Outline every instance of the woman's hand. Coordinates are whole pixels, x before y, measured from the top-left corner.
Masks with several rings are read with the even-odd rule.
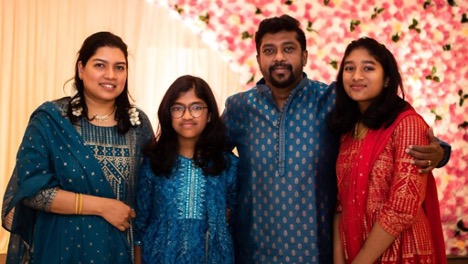
[[[135,211],[127,205],[119,200],[107,198],[101,198],[102,200],[100,206],[99,215],[112,225],[121,231],[124,231],[130,227],[130,220],[136,217]]]
[[[136,215],[134,210],[124,203],[116,199],[107,198],[96,196],[81,194],[81,209],[77,212],[77,197],[75,193],[59,189],[50,207],[50,212],[60,214],[72,215],[77,213],[82,215],[95,215],[100,216],[112,225],[121,231],[124,231],[130,227],[130,221],[137,216]]]

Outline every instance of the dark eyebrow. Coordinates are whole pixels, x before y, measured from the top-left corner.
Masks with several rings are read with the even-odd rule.
[[[361,62],[364,64],[371,64],[375,65],[377,63],[373,60],[366,60]]]
[[[377,63],[375,61],[371,60],[364,60],[366,61],[361,61],[362,64],[369,64],[376,65]],[[356,62],[352,61],[346,61],[344,62],[345,66],[347,64],[353,64]]]
[[[281,46],[285,46],[290,45],[298,46],[299,45],[295,42],[293,41],[288,41],[281,43],[280,47]],[[273,47],[277,46],[271,43],[266,43],[262,45],[262,48],[269,47]]]
[[[103,59],[97,58],[93,59],[92,61],[105,63],[109,63],[109,62]],[[123,65],[121,64],[125,65],[128,64],[124,61],[115,63],[117,65]]]
[[[201,101],[196,101],[191,103],[188,105],[188,106],[201,104],[201,105],[205,104]],[[187,107],[187,105],[183,104],[179,102],[176,101],[172,104],[174,105],[178,105]]]

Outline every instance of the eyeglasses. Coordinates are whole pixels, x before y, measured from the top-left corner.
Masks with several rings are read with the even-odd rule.
[[[175,105],[171,106],[170,110],[172,118],[181,118],[185,113],[186,109],[188,109],[190,114],[193,118],[197,118],[201,116],[204,112],[204,109],[209,107],[207,107],[199,104],[193,104],[189,106],[179,105]]]

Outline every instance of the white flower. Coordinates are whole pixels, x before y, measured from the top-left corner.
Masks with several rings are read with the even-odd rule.
[[[79,117],[81,116],[82,112],[82,108],[80,107],[76,108],[73,108],[72,113],[74,116]]]
[[[81,99],[80,97],[76,97],[71,101],[72,113],[74,116],[79,117],[82,115],[82,110],[83,110],[81,106],[79,106],[79,104]]]
[[[136,107],[131,107],[128,111],[128,112],[130,116],[130,123],[133,125],[131,126],[136,126],[141,124],[139,117],[139,112]]]

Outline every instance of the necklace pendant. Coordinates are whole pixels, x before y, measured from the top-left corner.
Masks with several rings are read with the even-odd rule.
[[[94,115],[93,119],[97,121],[98,122],[103,123],[108,121],[109,119],[109,115],[100,116],[98,115]]]
[[[359,139],[365,132],[367,132],[368,129],[369,128],[365,127],[359,132],[358,127],[359,129],[358,123],[356,123],[353,135],[354,140],[355,139]]]

